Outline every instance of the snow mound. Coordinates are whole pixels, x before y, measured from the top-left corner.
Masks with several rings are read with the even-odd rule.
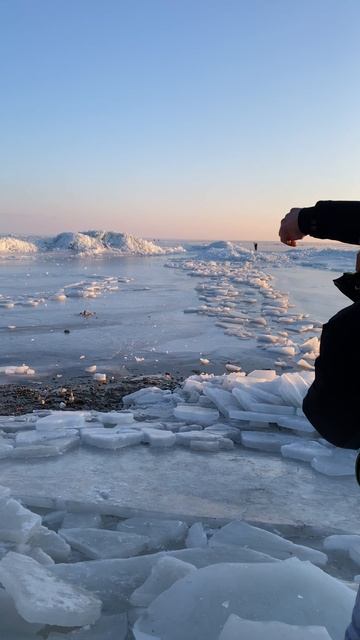
[[[34,243],[29,241],[23,240],[19,238],[11,236],[2,236],[0,239],[0,254],[25,254],[34,253],[38,251],[38,247]]]
[[[21,255],[38,252],[65,252],[78,255],[99,255],[103,254],[147,256],[152,255],[162,255],[185,252],[184,248],[180,246],[174,247],[163,247],[153,242],[138,238],[128,234],[95,230],[83,232],[63,232],[54,237],[40,238],[32,241],[13,236],[6,236],[0,237],[0,254],[9,255]]]
[[[202,247],[198,247],[198,254],[200,259],[217,260],[250,260],[253,256],[253,252],[237,244],[227,241],[216,241]]]

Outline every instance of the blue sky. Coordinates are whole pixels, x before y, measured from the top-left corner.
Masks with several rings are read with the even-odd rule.
[[[280,217],[292,206],[307,206],[319,199],[360,199],[360,0],[83,0],[0,0],[0,232],[44,233],[102,227],[149,237],[256,239],[276,239]]]

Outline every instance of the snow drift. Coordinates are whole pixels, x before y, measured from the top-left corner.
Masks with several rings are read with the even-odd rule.
[[[5,256],[15,255],[19,256],[32,253],[64,252],[79,255],[95,255],[104,254],[145,256],[150,255],[163,255],[185,251],[182,246],[172,247],[163,247],[153,242],[138,238],[128,234],[95,230],[83,232],[64,232],[53,237],[33,239],[29,239],[12,236],[0,236],[0,255]]]

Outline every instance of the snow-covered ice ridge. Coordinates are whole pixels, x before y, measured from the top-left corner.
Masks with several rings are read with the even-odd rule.
[[[97,509],[80,511],[31,509],[12,497],[7,487],[0,487],[0,638],[8,640],[30,640],[34,638],[88,640],[187,640],[258,640],[265,637],[269,640],[343,640],[345,628],[349,622],[355,598],[356,577],[351,584],[327,574],[327,566],[339,552],[346,555],[355,575],[360,563],[360,536],[331,536],[323,539],[323,550],[297,544],[275,532],[239,520],[218,526],[204,522],[137,516],[125,519],[103,517]]]
[[[280,455],[308,463],[318,472],[333,476],[353,475],[355,452],[336,448],[322,440],[302,412],[302,401],[313,379],[313,373],[307,371],[278,374],[270,370],[257,370],[246,376],[242,371],[219,376],[204,374],[189,377],[179,389],[174,392],[153,387],[145,388],[123,397],[124,410],[107,413],[92,411],[53,411],[41,410],[19,417],[0,417],[0,458],[25,459],[59,456],[79,446],[87,446],[116,451],[132,446],[147,446],[164,449],[178,446],[187,447],[195,453],[215,453],[239,446]]]
[[[314,334],[320,333],[322,325],[318,321],[310,319],[308,314],[292,312],[293,306],[289,300],[289,295],[275,289],[272,283],[272,276],[259,269],[257,264],[247,260],[242,264],[229,261],[206,261],[186,259],[168,262],[166,266],[173,268],[179,268],[187,272],[190,277],[202,278],[202,282],[195,286],[201,304],[197,307],[184,309],[184,313],[193,313],[213,317],[217,326],[223,329],[226,335],[234,336],[242,340],[256,339],[258,347],[279,357],[275,364],[279,367],[295,366],[299,368],[312,371],[319,347],[319,340]],[[305,348],[301,346],[304,334],[310,334],[311,338],[305,342]]]
[[[343,245],[328,247],[322,247],[306,246],[306,242],[295,249],[283,250],[276,250],[276,243],[273,243],[274,250],[269,250],[267,243],[262,245],[263,250],[256,252],[243,246],[244,245],[235,242],[223,241],[217,241],[204,245],[194,245],[190,248],[192,252],[196,253],[198,260],[217,261],[230,261],[245,262],[249,261],[259,264],[285,267],[298,266],[316,269],[323,269],[336,271],[340,272],[345,271],[352,271],[354,267],[356,250],[352,247],[347,248]]]
[[[162,255],[185,252],[184,248],[180,246],[174,247],[163,247],[153,242],[137,238],[129,234],[95,230],[91,231],[73,233],[65,232],[53,237],[45,238],[29,238],[13,236],[0,236],[0,257],[35,254],[39,252],[64,252],[83,256],[90,255],[130,255],[141,256]]]

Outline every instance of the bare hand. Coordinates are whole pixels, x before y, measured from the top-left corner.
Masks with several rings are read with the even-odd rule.
[[[285,216],[281,221],[281,224],[279,232],[280,239],[284,244],[295,247],[296,245],[296,240],[302,239],[304,236],[300,230],[298,223],[298,218],[301,208],[292,208]]]

